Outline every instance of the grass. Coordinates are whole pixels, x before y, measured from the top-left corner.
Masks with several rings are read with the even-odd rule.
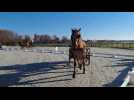
[[[130,48],[134,48],[134,43],[107,43],[103,44],[99,43],[94,45],[96,46],[94,47],[107,48],[125,48],[123,49],[128,48],[126,49]]]

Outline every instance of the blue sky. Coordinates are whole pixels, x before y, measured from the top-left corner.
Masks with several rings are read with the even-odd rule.
[[[83,38],[86,39],[103,39],[122,40],[134,40],[134,13],[132,12],[0,12],[0,29],[7,29],[12,30],[18,33],[19,34],[28,34],[33,35],[34,33],[41,34],[45,34],[61,36],[66,35],[64,36],[70,37],[71,33],[71,28],[74,27],[80,27],[82,28],[81,33]]]

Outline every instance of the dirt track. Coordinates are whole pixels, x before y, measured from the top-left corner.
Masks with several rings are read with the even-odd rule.
[[[91,64],[90,66],[86,66],[86,74],[82,74],[82,71],[78,70],[77,74],[75,79],[72,79],[72,75],[73,67],[67,65],[68,59],[68,48],[59,48],[60,51],[65,51],[65,54],[61,54],[33,52],[25,52],[21,50],[15,51],[0,51],[0,86],[7,86],[12,87],[17,86],[22,87],[20,86],[33,87],[84,87],[90,87],[115,86],[119,86],[122,82],[125,77],[129,69],[130,70],[132,66],[133,68],[134,62],[133,63],[134,56],[134,50],[113,49],[108,49],[92,48],[91,50],[93,54],[93,56],[91,56]],[[54,49],[54,48],[43,48],[43,49],[55,50]],[[42,49],[42,48],[38,48],[38,49]],[[117,57],[115,56],[113,55],[117,55]]]

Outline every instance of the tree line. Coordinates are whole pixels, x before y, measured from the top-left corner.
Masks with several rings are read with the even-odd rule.
[[[43,43],[43,47],[45,45],[47,46],[53,44],[60,46],[62,45],[63,46],[69,46],[71,42],[71,40],[65,36],[64,36],[60,38],[59,37],[55,35],[51,36],[47,34],[41,34],[43,35],[35,34],[34,35],[32,39],[33,43],[34,44],[38,46],[40,45],[40,47]],[[123,41],[125,40],[117,40],[119,41],[115,40],[88,40],[84,42],[88,43],[87,44],[87,46],[94,47],[108,47],[123,48],[134,48],[134,40],[129,40]],[[0,44],[5,45],[19,45],[20,42],[24,42],[26,43],[27,41],[31,40],[31,37],[28,35],[20,35],[17,33],[10,30],[0,30]]]
[[[55,43],[53,44],[58,43],[70,43],[70,39],[68,39],[68,38],[64,36],[60,39],[59,37],[55,35],[51,36],[47,34],[43,35],[39,35],[35,34],[34,37],[34,41],[37,45],[38,43],[41,44],[39,43],[46,44],[50,44]]]
[[[51,36],[47,34],[37,35],[39,34],[34,34],[34,36],[31,40],[31,37],[28,35],[23,35],[25,36],[21,35],[17,34],[17,33],[10,30],[0,30],[0,43],[3,45],[19,45],[19,42],[27,41],[32,40],[33,42],[33,44],[68,44],[70,43],[70,39],[65,36],[64,36],[61,38],[59,38],[59,37],[55,35]]]

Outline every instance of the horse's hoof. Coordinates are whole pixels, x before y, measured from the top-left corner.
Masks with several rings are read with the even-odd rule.
[[[82,65],[79,65],[79,69],[81,70],[82,69]]]
[[[73,73],[73,78],[75,78],[75,75]]]
[[[83,70],[81,69],[83,68],[79,67],[80,70]]]
[[[83,74],[85,74],[85,71],[83,71]]]

